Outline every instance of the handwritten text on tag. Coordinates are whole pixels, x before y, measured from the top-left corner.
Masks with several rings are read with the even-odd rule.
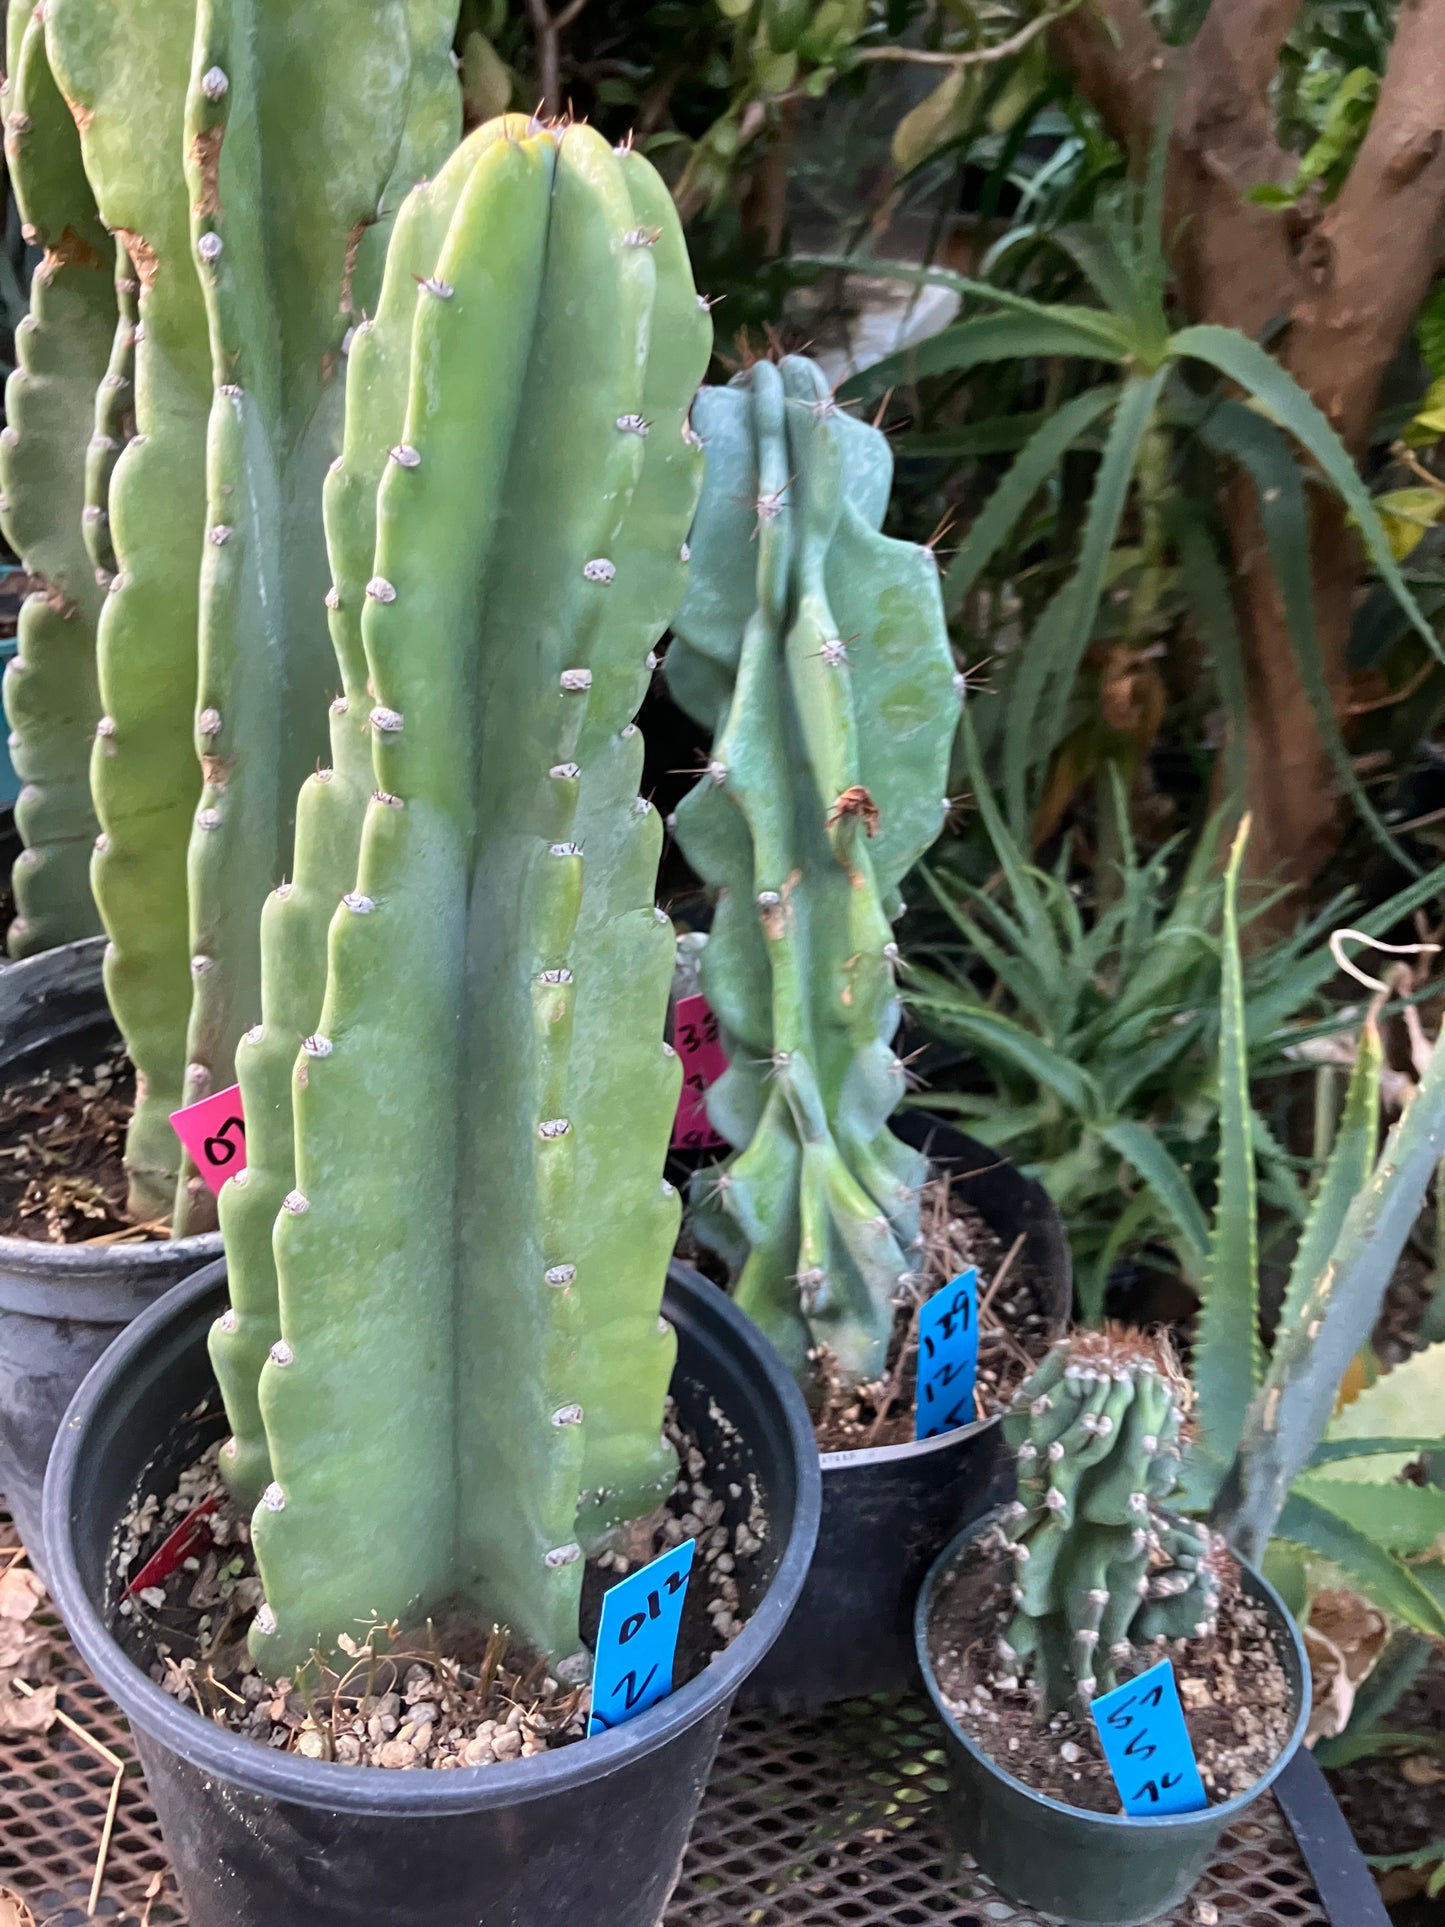
[[[218,1194],[225,1180],[247,1169],[244,1121],[239,1085],[234,1085],[170,1114],[170,1122],[199,1172],[212,1191]]]
[[[923,1303],[919,1311],[919,1343],[914,1435],[920,1442],[973,1423],[976,1416],[974,1394],[978,1355],[977,1304],[977,1268],[971,1266]]]
[[[683,1083],[671,1138],[674,1149],[708,1149],[722,1145],[726,1141],[711,1127],[704,1102],[707,1090],[727,1068],[727,1058],[721,1042],[717,1020],[704,995],[696,994],[678,1000],[675,1007],[673,1045],[682,1061]]]
[[[696,1544],[690,1538],[616,1584],[604,1595],[594,1665],[589,1737],[621,1724],[649,1709],[672,1691],[675,1650]]]
[[[1091,1711],[1126,1814],[1133,1816],[1181,1814],[1201,1810],[1208,1804],[1178,1695],[1172,1662],[1166,1659],[1092,1703]]]

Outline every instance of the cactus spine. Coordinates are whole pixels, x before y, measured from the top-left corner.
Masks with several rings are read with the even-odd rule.
[[[7,671],[4,690],[15,764],[23,783],[15,818],[25,847],[13,871],[17,914],[8,931],[9,952],[18,958],[96,932],[100,926],[89,883],[90,852],[97,830],[88,783],[90,744],[101,707],[95,665],[95,633],[103,596],[85,545],[86,443],[97,390],[119,406],[123,382],[106,374],[112,345],[130,333],[126,322],[116,334],[116,304],[110,267],[115,248],[100,221],[82,163],[79,137],[51,72],[35,0],[12,0],[7,21],[6,152],[27,238],[45,250],[31,283],[31,311],[16,328],[17,366],[6,384],[6,427],[0,437],[0,523],[35,584],[21,611],[16,655]]]
[[[668,195],[647,164],[581,127],[554,129],[514,117],[479,129],[401,215],[394,250],[430,242],[405,363],[383,355],[349,400],[382,416],[398,369],[401,424],[377,494],[375,552],[360,608],[376,772],[355,879],[331,922],[324,1011],[296,1064],[296,1181],[276,1224],[280,1329],[259,1381],[272,1480],[255,1515],[255,1544],[267,1594],[252,1641],[263,1668],[294,1665],[369,1612],[405,1620],[456,1597],[553,1657],[576,1654],[583,1548],[659,1506],[673,1475],[660,1424],[674,1346],[657,1313],[679,1206],[660,1176],[680,1075],[661,1035],[672,956],[671,926],[652,906],[661,824],[637,793],[643,746],[634,724],[655,644],[684,589],[683,545],[700,475],[685,416],[711,342]],[[347,449],[367,460],[370,426]],[[342,614],[356,577],[336,584]]]
[[[885,438],[837,410],[815,364],[792,357],[756,364],[729,387],[704,390],[693,418],[708,450],[707,479],[692,539],[693,579],[666,665],[673,696],[715,735],[708,769],[677,811],[677,836],[691,864],[718,896],[701,979],[723,1031],[730,1067],[710,1092],[709,1115],[738,1152],[719,1172],[700,1176],[695,1225],[738,1270],[737,1297],[803,1376],[811,1348],[826,1343],[846,1374],[865,1379],[882,1369],[899,1281],[911,1281],[925,1161],[895,1139],[886,1122],[903,1092],[903,1069],[889,1046],[899,1018],[892,928],[902,877],[943,827],[947,766],[960,703],[932,553],[879,534],[892,476]]]
[[[1041,1717],[1116,1685],[1118,1664],[1136,1648],[1157,1639],[1204,1635],[1214,1623],[1219,1598],[1213,1538],[1207,1527],[1160,1510],[1178,1488],[1185,1386],[1165,1348],[1139,1335],[1112,1329],[1061,1340],[1018,1394],[1004,1430],[1018,1457],[1019,1497],[1003,1514],[1002,1534],[1015,1562],[1015,1616],[1006,1637],[1004,1658],[1026,1662],[1038,1682]]]

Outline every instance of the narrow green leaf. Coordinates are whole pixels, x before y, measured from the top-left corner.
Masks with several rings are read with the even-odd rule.
[[[1187,1177],[1153,1130],[1146,1123],[1122,1119],[1098,1127],[1105,1141],[1134,1168],[1149,1187],[1164,1213],[1175,1223],[1194,1269],[1204,1265],[1209,1247],[1209,1227]]]
[[[1445,1490],[1402,1482],[1362,1483],[1331,1478],[1309,1471],[1298,1480],[1295,1489],[1336,1515],[1383,1549],[1403,1557],[1426,1553],[1437,1547],[1445,1534]]]
[[[1014,911],[1025,928],[1035,968],[1055,981],[1063,976],[1064,959],[1023,849],[1015,840],[1001,814],[983,766],[970,710],[965,704],[960,729],[966,764],[976,806],[1007,883]]]
[[[1286,1502],[1277,1527],[1279,1536],[1330,1561],[1392,1617],[1435,1638],[1445,1638],[1445,1612],[1403,1563],[1322,1504],[1298,1490]]]
[[[1234,839],[1225,876],[1219,1054],[1220,1152],[1217,1202],[1193,1364],[1201,1438],[1208,1456],[1226,1464],[1233,1458],[1263,1366],[1263,1349],[1259,1334],[1257,1187],[1245,1023],[1243,973],[1239,944],[1238,889],[1250,824],[1246,817]]]
[[[929,376],[962,373],[982,364],[1038,357],[1113,359],[1118,351],[1102,344],[1093,330],[1082,330],[1063,313],[1044,311],[1041,315],[992,314],[957,323],[876,362],[848,379],[838,391],[840,402],[871,399],[891,388],[913,384]]]
[[[1007,539],[1017,520],[1080,434],[1114,406],[1120,391],[1111,384],[1091,389],[1051,414],[992,492],[986,506],[974,522],[944,581],[945,604],[950,614],[956,614],[974,584]]]
[[[1295,1329],[1314,1285],[1335,1250],[1349,1207],[1368,1182],[1374,1166],[1379,1126],[1380,1083],[1384,1051],[1376,1024],[1367,1022],[1361,1030],[1358,1052],[1332,1151],[1319,1181],[1296,1252],[1279,1319],[1278,1336]]]
[[[986,1059],[998,1059],[1017,1068],[1059,1098],[1062,1103],[1081,1118],[1092,1118],[1099,1110],[1100,1094],[1090,1074],[1011,1020],[992,1011],[955,1008],[945,1009],[932,999],[915,999],[915,1007],[946,1036],[969,1042]]]
[[[1429,1435],[1352,1438],[1344,1437],[1322,1441],[1316,1448],[1309,1462],[1311,1468],[1386,1456],[1407,1462],[1425,1453],[1438,1452],[1445,1444],[1445,1435],[1438,1431]],[[1376,1482],[1380,1475],[1375,1473],[1370,1483]]]
[[[1445,650],[1418,606],[1392,554],[1389,542],[1366,488],[1339,436],[1308,394],[1266,350],[1242,333],[1210,323],[1184,328],[1171,338],[1175,355],[1203,360],[1250,393],[1313,457],[1353,514],[1375,567],[1394,592],[1418,634],[1437,657],[1445,662]]]
[[[1231,797],[1243,797],[1245,776],[1245,743],[1243,727],[1247,711],[1244,654],[1227,577],[1204,518],[1196,506],[1181,497],[1169,505],[1166,520],[1178,552],[1185,603],[1211,659],[1219,696],[1231,722],[1225,745],[1226,790]]]

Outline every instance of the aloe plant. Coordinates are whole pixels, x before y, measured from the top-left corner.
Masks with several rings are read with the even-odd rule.
[[[1443,1382],[1445,1347],[1433,1346],[1335,1416],[1340,1387],[1350,1366],[1366,1349],[1390,1280],[1445,1144],[1445,1048],[1438,1039],[1414,1095],[1376,1157],[1382,1048],[1373,1014],[1364,1023],[1357,1063],[1335,1141],[1303,1230],[1268,1356],[1261,1341],[1255,1135],[1249,1099],[1243,969],[1239,956],[1237,890],[1248,830],[1247,818],[1235,840],[1227,876],[1220,1038],[1221,1151],[1218,1200],[1192,1366],[1199,1434],[1185,1465],[1189,1495],[1244,1558],[1258,1563],[1274,1534],[1334,1563],[1409,1625],[1445,1637],[1445,1586],[1432,1586],[1406,1561],[1445,1534],[1445,1491],[1398,1484],[1395,1477],[1409,1460],[1441,1443],[1437,1403],[1422,1430],[1420,1391]]]
[[[134,383],[136,433],[117,456],[113,420],[101,409],[84,481],[92,562],[107,578],[97,637],[99,690],[90,786],[99,827],[91,876],[107,935],[106,992],[137,1071],[135,1111],[125,1149],[133,1216],[171,1219],[176,1234],[208,1227],[213,1205],[200,1179],[184,1174],[168,1113],[231,1079],[235,1043],[260,1006],[257,909],[289,860],[295,792],[324,744],[333,670],[323,597],[328,579],[319,504],[321,476],[340,445],[343,356],[352,330],[374,303],[384,235],[403,191],[447,152],[457,134],[459,91],[447,57],[456,8],[442,0],[380,0],[361,21],[342,3],[313,5],[284,20],[252,0],[48,0],[43,38],[102,222],[118,236],[140,285],[137,321],[100,391]],[[22,723],[21,737],[57,726],[37,711]]]
[[[686,417],[712,341],[667,189],[639,154],[613,151],[593,130],[510,117],[480,128],[406,204],[393,237],[382,301],[349,376],[346,448],[328,494],[344,724],[368,734],[375,773],[338,907],[350,813],[302,803],[295,872],[332,920],[269,913],[263,930],[268,1019],[242,1052],[280,1052],[283,1007],[309,1024],[291,1082],[295,1174],[276,1217],[274,1275],[266,1273],[257,1225],[233,1217],[254,1181],[274,1188],[279,1165],[228,1183],[222,1207],[237,1236],[236,1300],[214,1331],[213,1352],[235,1433],[221,1460],[242,1498],[261,1490],[253,1537],[266,1593],[251,1644],[267,1674],[295,1666],[370,1615],[406,1621],[458,1600],[560,1663],[576,1658],[583,1555],[657,1511],[676,1472],[661,1426],[675,1343],[658,1314],[680,1206],[662,1173],[681,1071],[662,1034],[675,943],[653,896],[663,825],[638,791],[644,745],[634,722],[660,636],[682,596],[702,456]],[[324,989],[313,1006],[284,981],[324,938]]]
[[[707,479],[691,541],[693,579],[666,663],[676,701],[714,734],[706,771],[676,813],[678,842],[718,899],[701,978],[722,1030],[730,1066],[708,1095],[710,1117],[738,1153],[696,1186],[693,1224],[737,1269],[736,1299],[762,1325],[801,1377],[814,1347],[828,1345],[845,1375],[868,1379],[882,1370],[900,1278],[912,1271],[926,1161],[891,1135],[887,1120],[903,1094],[903,1071],[890,1046],[899,1018],[893,926],[902,877],[942,829],[949,753],[961,703],[931,551],[881,535],[892,461],[883,435],[838,410],[820,370],[804,357],[758,362],[728,387],[703,390],[694,417],[708,451]]]

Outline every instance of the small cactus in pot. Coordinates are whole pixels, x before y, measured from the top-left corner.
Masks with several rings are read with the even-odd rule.
[[[1117,1328],[1079,1333],[1058,1343],[1022,1389],[1005,1421],[1005,1434],[1018,1455],[1018,1498],[1002,1513],[999,1544],[1013,1558],[1015,1614],[1000,1649],[1006,1664],[1021,1663],[1037,1682],[1041,1718],[1073,1702],[1080,1707],[1118,1683],[1118,1669],[1137,1649],[1156,1640],[1205,1636],[1215,1623],[1220,1588],[1216,1541],[1206,1526],[1163,1510],[1179,1486],[1188,1389],[1164,1340]]]

